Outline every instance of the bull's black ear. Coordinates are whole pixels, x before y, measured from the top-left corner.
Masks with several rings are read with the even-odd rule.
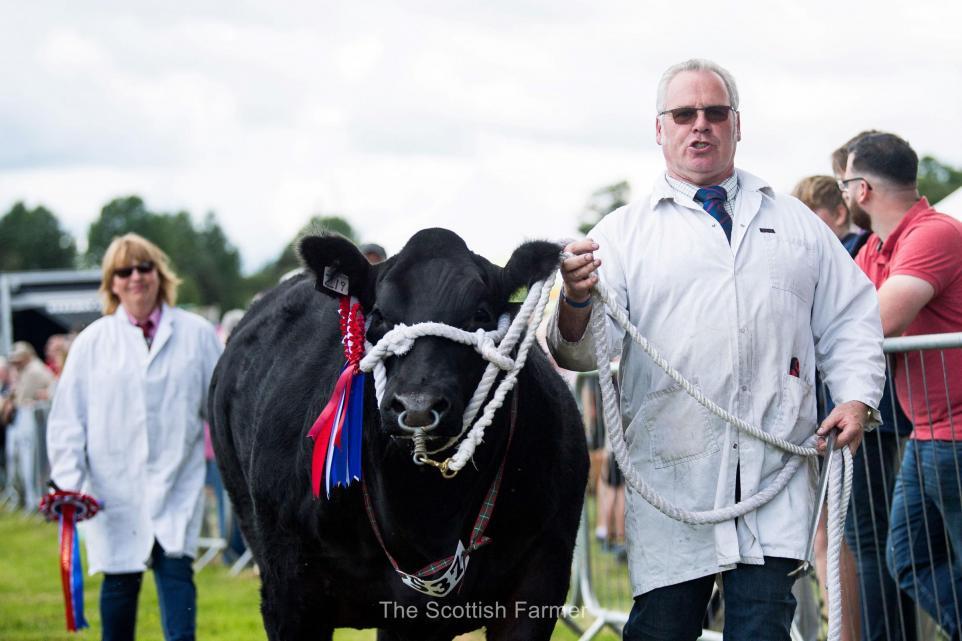
[[[559,266],[560,254],[563,248],[560,244],[546,241],[529,241],[519,246],[512,255],[502,273],[502,286],[509,295],[522,286],[528,286],[551,275]]]
[[[299,241],[298,251],[307,268],[316,276],[315,288],[319,291],[331,296],[350,295],[355,296],[367,310],[374,302],[374,269],[351,241],[337,234],[307,235]]]

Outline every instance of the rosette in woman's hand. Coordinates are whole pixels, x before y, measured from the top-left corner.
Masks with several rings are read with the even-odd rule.
[[[51,481],[51,491],[41,499],[39,508],[49,521],[59,521],[60,559],[60,569],[65,605],[67,629],[73,631],[88,627],[83,611],[83,572],[78,538],[76,534],[76,523],[93,517],[101,507],[95,499],[87,495],[72,491],[60,489]]]

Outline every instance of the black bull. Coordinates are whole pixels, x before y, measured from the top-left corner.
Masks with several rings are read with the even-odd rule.
[[[461,431],[461,414],[487,363],[471,348],[435,337],[418,339],[408,354],[386,360],[388,383],[381,407],[377,407],[372,376],[367,377],[364,414],[363,474],[384,543],[402,570],[411,573],[452,554],[459,541],[467,545],[483,500],[503,460],[503,480],[486,534],[492,541],[472,553],[460,588],[442,598],[428,597],[403,584],[375,536],[357,483],[317,499],[312,497],[310,474],[312,444],[306,434],[328,399],[344,361],[335,297],[320,284],[326,266],[346,275],[370,322],[367,338],[373,343],[395,324],[433,320],[470,330],[493,329],[515,290],[550,275],[556,269],[559,247],[542,241],[520,245],[503,270],[471,252],[457,235],[437,228],[417,233],[397,256],[372,268],[343,237],[307,236],[299,247],[310,274],[282,283],[254,305],[232,337],[211,381],[210,417],[213,440],[223,480],[261,573],[262,616],[270,640],[330,640],[334,627],[379,628],[379,639],[446,639],[486,625],[488,639],[548,640],[565,597],[588,469],[584,431],[571,393],[536,345],[517,381],[517,415],[509,448],[510,396],[495,416],[472,460],[454,479],[444,479],[435,468],[413,464],[411,440],[399,438],[398,413],[408,411],[408,417],[438,413],[437,439],[428,440],[429,450]]]

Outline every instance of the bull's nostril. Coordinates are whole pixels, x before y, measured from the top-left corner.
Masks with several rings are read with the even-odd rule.
[[[420,392],[412,394],[395,394],[390,402],[389,408],[396,416],[398,426],[403,430],[420,429],[426,431],[431,430],[438,426],[442,415],[446,413],[451,406],[449,401],[439,395]]]

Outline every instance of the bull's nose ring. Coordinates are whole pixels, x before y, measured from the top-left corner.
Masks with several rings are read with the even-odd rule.
[[[440,416],[437,411],[432,409],[431,411],[433,420],[429,425],[419,426],[411,426],[406,423],[405,419],[408,414],[408,410],[402,411],[398,416],[397,421],[398,425],[401,429],[409,432],[424,431],[430,431],[437,427],[440,421]]]

